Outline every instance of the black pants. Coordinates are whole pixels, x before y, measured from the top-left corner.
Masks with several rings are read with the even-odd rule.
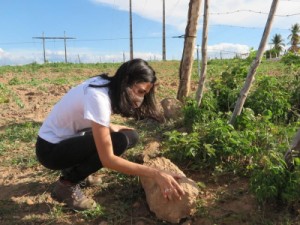
[[[75,183],[77,183],[83,180],[90,175],[103,167],[98,155],[92,132],[87,132],[83,135],[64,140],[59,143],[55,144],[50,143],[39,137],[37,138],[36,147],[36,154],[39,161],[42,165],[49,169],[56,170],[62,170],[62,174],[65,179]],[[127,149],[135,146],[138,141],[138,134],[133,130],[122,130],[124,131],[110,133],[112,141],[114,154],[119,156]]]

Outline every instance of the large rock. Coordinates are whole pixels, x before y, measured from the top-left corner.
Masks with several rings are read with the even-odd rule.
[[[153,158],[157,157],[160,153],[159,149],[160,145],[161,144],[157,141],[152,141],[150,142],[146,145],[142,154],[143,160],[141,161],[146,162]]]
[[[166,98],[162,100],[161,103],[162,109],[163,107],[164,115],[165,119],[169,120],[170,119],[176,119],[181,116],[182,116],[182,103],[178,100],[174,98]]]
[[[145,177],[141,177],[140,179],[146,195],[147,202],[151,211],[154,212],[159,219],[172,223],[179,223],[182,218],[188,217],[196,212],[196,202],[199,191],[196,183],[192,180],[186,177],[179,179],[178,182],[181,186],[185,193],[185,195],[183,195],[181,200],[176,199],[170,200],[165,199],[162,194],[158,185],[153,181],[155,180]],[[183,175],[185,174],[175,165],[169,160],[163,157],[152,159],[144,163],[144,164],[155,168]]]

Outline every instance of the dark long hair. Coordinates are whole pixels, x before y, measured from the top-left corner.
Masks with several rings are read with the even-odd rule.
[[[141,59],[134,59],[124,63],[119,67],[114,76],[109,76],[106,74],[101,75],[101,77],[110,81],[108,85],[109,87],[109,93],[111,100],[113,113],[120,114],[127,117],[132,116],[138,119],[142,119],[147,117],[151,117],[155,119],[160,120],[160,114],[157,107],[155,96],[155,90],[154,85],[157,79],[156,74],[152,67],[145,61]],[[126,88],[131,86],[136,83],[140,83],[141,82],[149,82],[153,84],[151,91],[144,96],[144,100],[142,104],[139,108],[134,108],[132,104],[126,91]]]

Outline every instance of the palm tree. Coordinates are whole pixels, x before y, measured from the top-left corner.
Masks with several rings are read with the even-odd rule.
[[[281,35],[279,34],[275,34],[271,40],[271,41],[270,45],[271,44],[273,45],[273,49],[272,47],[271,51],[274,52],[278,57],[283,50],[284,50],[284,45],[285,47],[284,41]]]
[[[299,51],[300,47],[299,49],[298,45],[300,41],[300,35],[299,37],[300,30],[300,26],[297,22],[296,24],[292,25],[291,30],[290,28],[291,33],[288,37],[290,40],[291,48],[290,46],[289,51],[291,51],[295,53]]]

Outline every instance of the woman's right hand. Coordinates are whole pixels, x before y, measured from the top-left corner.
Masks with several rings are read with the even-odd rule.
[[[176,181],[179,179],[185,176],[177,174],[175,174],[168,172],[162,171],[158,171],[158,172],[155,177],[155,180],[158,185],[159,185],[161,192],[164,197],[165,198],[169,200],[177,199],[181,200],[181,196],[184,195],[184,192],[182,188],[178,182]]]

